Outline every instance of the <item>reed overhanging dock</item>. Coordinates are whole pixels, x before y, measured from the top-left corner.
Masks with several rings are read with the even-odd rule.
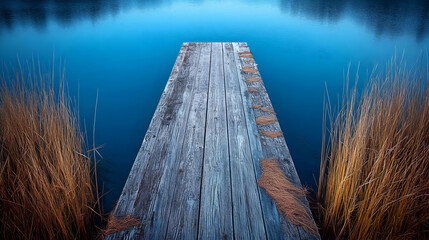
[[[261,174],[260,160],[264,158],[277,158],[286,176],[300,187],[300,181],[271,103],[252,55],[246,43],[184,43],[181,49],[144,139],[141,147],[114,212],[114,216],[125,216],[130,215],[139,217],[144,224],[109,235],[105,239],[281,239],[318,239],[318,237],[310,235],[301,228],[289,223],[264,189],[259,187],[257,181]]]

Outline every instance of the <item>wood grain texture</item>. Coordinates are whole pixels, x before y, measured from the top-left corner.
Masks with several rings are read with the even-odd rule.
[[[180,156],[177,170],[177,177],[171,184],[175,187],[173,199],[168,222],[168,226],[166,239],[196,239],[198,232],[199,206],[200,197],[202,166],[204,150],[204,138],[207,109],[207,103],[209,79],[211,44],[207,43],[202,45],[193,93],[191,101],[191,106],[188,117],[188,123],[186,126],[185,135],[183,139],[182,151]]]
[[[156,137],[150,140],[154,141],[152,150],[147,154],[148,160],[143,173],[135,183],[139,185],[136,198],[131,207],[133,211],[126,213],[141,217],[143,225],[117,234],[125,234],[121,236],[115,238],[129,237],[131,239],[135,238],[152,239],[163,239],[166,232],[166,221],[171,205],[169,202],[172,197],[171,184],[170,180],[175,177],[176,171],[172,170],[177,168],[176,161],[180,144],[183,139],[184,129],[187,119],[185,116],[189,112],[190,104],[189,98],[192,94],[193,85],[198,64],[200,49],[199,44],[191,43],[188,48],[178,75],[175,80],[175,84],[170,96],[165,112],[164,116],[161,120],[161,125]]]
[[[176,80],[181,84],[177,84],[178,90],[172,93],[177,95],[172,98],[161,128],[158,134],[158,138],[150,157],[147,172],[142,179],[143,183],[139,190],[139,195],[135,205],[137,216],[143,216],[143,229],[140,233],[144,239],[164,239],[166,232],[168,216],[170,212],[173,189],[176,184],[174,181],[177,175],[178,164],[180,156],[181,146],[182,146],[189,113],[191,105],[191,99],[195,84],[201,46],[200,44],[190,43],[188,49],[189,57],[185,59],[184,65],[181,72]]]
[[[234,235],[236,239],[266,239],[265,229],[261,206],[252,157],[250,142],[248,135],[243,103],[242,99],[233,47],[231,43],[223,43],[226,97],[227,111],[229,149],[231,170],[232,197],[233,207]]]
[[[273,138],[266,136],[260,136],[263,153],[265,158],[278,158],[282,168],[285,174],[292,182],[298,186],[301,186],[301,184],[284,137],[279,137]],[[273,109],[270,99],[264,85],[263,81],[259,81],[255,82],[246,82],[248,88],[259,90],[250,92],[249,94],[253,105],[261,105],[265,108]],[[306,239],[320,239],[320,236],[313,236],[303,231],[301,227],[297,227],[288,222],[284,217],[282,213],[278,212],[283,233],[290,238],[297,239],[295,238]],[[275,131],[282,132],[278,121],[274,121],[269,124],[265,124],[257,125],[258,131],[262,132],[265,131]],[[257,64],[254,62],[248,62],[246,58],[240,58],[241,68],[244,69],[257,69]],[[260,77],[259,71],[243,71],[242,69],[241,73],[244,79],[250,77]],[[264,119],[268,114],[259,108],[257,109],[252,109],[256,119]],[[249,49],[246,43],[237,43],[238,52],[248,52]],[[309,207],[308,202],[304,197],[302,200],[308,209]]]
[[[203,172],[200,208],[199,233],[199,239],[232,239],[234,236],[234,230],[232,214],[232,208],[229,153],[227,123],[225,95],[225,87],[223,65],[223,51],[221,43],[212,43],[210,78],[206,132]]]
[[[247,90],[247,85],[245,81],[246,77],[241,72],[241,60],[239,54],[239,43],[233,43],[234,54],[242,99],[243,103],[246,122],[248,130],[249,141],[251,145],[252,157],[256,178],[260,177],[262,173],[260,162],[260,159],[264,158],[262,147],[254,113],[254,109],[259,109],[262,105],[253,103],[250,94]],[[282,232],[278,212],[275,204],[271,197],[262,189],[258,188],[260,197],[267,237],[269,239],[295,239],[294,231],[290,232]]]
[[[183,44],[166,85],[145,136],[142,144],[124,187],[113,214],[117,216],[136,215],[134,206],[141,184],[141,178],[144,174],[148,163],[148,159],[154,147],[162,121],[166,115],[167,107],[170,102],[173,95],[172,93],[178,83],[176,80],[182,68],[183,63],[188,51],[188,43]],[[136,226],[131,229],[106,236],[106,239],[116,239],[125,238],[126,235],[138,230]]]
[[[257,180],[261,175],[260,158],[278,158],[285,175],[297,185],[301,185],[272,106],[251,52],[245,43],[184,43],[175,62],[174,66],[121,195],[113,214],[117,216],[131,215],[140,218],[143,225],[120,231],[105,237],[105,239],[318,239],[318,236],[312,236],[288,222],[265,191],[257,185]],[[304,197],[303,201],[309,206]]]

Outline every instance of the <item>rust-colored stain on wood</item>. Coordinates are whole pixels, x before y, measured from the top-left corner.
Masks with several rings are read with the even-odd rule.
[[[259,110],[266,112],[270,112],[269,113],[275,114],[274,109],[273,108],[269,108],[263,107]]]
[[[262,105],[252,105],[252,108],[255,109],[261,108]]]
[[[280,131],[260,131],[259,134],[262,135],[269,137],[274,138],[278,137],[283,136],[283,133]]]
[[[276,122],[277,120],[276,116],[272,115],[265,115],[267,116],[263,116],[256,118],[256,124],[261,125],[266,125]]]
[[[261,81],[261,78],[259,77],[248,77],[247,79],[246,77],[246,82],[250,82],[249,83]]]
[[[245,66],[247,67],[243,67],[242,70],[243,72],[250,73],[254,73],[259,71],[253,67],[249,66]]]
[[[259,92],[259,90],[254,88],[248,88],[248,91],[251,92]]]
[[[247,60],[246,61],[246,62],[251,63],[251,62],[255,62],[256,61],[252,58]]]

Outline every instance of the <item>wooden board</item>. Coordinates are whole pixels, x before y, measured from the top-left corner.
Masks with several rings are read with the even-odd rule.
[[[273,158],[278,159],[286,176],[298,186],[301,186],[301,184],[284,137],[268,137],[260,134],[259,138],[261,143],[264,158]],[[261,108],[252,108],[255,119],[265,116],[275,116],[275,112],[272,105],[264,85],[263,81],[246,81],[247,88],[255,89],[257,91],[248,92],[247,94],[250,98],[253,105],[261,105]],[[278,211],[282,232],[285,233],[286,238],[297,239],[297,238],[306,239],[316,239],[321,238],[318,236],[312,236],[305,232],[301,227],[297,227],[290,223],[287,220],[280,211]],[[258,132],[267,131],[282,132],[278,121],[268,124],[255,125],[248,127],[256,127]],[[254,57],[240,57],[241,69],[248,67],[248,68],[257,69],[257,64],[253,61],[248,61]],[[238,43],[234,45],[238,53],[251,52],[246,43]],[[251,77],[260,77],[259,71],[251,72],[242,72],[241,73],[244,79]],[[273,110],[271,111],[263,111],[262,108]],[[307,206],[308,208],[308,203],[306,199],[303,199]]]
[[[224,43],[224,64],[227,107],[228,129],[228,136],[230,152],[231,178],[233,206],[234,234],[235,238],[240,239],[266,239],[265,229],[260,203],[257,180],[255,173],[245,117],[244,114],[244,107],[241,94],[236,61],[234,54],[232,43]]]
[[[277,209],[275,203],[256,182],[261,175],[260,159],[265,158],[278,158],[286,176],[300,187],[300,182],[283,136],[271,137],[258,133],[264,131],[282,132],[277,121],[264,125],[256,125],[256,118],[275,114],[255,63],[246,43],[184,43],[179,54],[134,164],[114,212],[114,216],[131,216],[139,218],[143,224],[108,235],[105,239],[318,239],[320,236],[311,236],[298,227],[289,223]]]
[[[194,94],[191,100],[191,107],[188,118],[188,122],[182,148],[181,157],[179,158],[178,173],[176,180],[172,183],[175,187],[171,210],[168,219],[167,239],[175,239],[179,238],[186,239],[196,239],[198,232],[197,230],[199,217],[199,208],[202,173],[202,167],[204,152],[205,125],[206,121],[209,80],[211,45],[212,44],[208,43],[203,45],[201,50],[195,84]],[[177,185],[174,183],[184,183]]]
[[[225,96],[225,89],[222,54],[223,54],[221,43],[212,43],[212,48],[208,105],[204,159],[202,184],[200,213],[199,234],[199,239],[233,239],[232,205],[231,193],[230,170],[229,151],[227,131],[227,122]]]

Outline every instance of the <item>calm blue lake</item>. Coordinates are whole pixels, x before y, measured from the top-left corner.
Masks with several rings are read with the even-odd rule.
[[[79,96],[79,108],[81,117],[86,126],[88,139],[92,139],[92,126],[96,96],[98,91],[98,104],[95,137],[97,145],[102,145],[99,169],[105,192],[105,210],[109,210],[117,200],[133,163],[183,41],[192,42],[236,41],[247,42],[255,58],[279,119],[298,172],[303,183],[313,188],[318,177],[322,135],[322,117],[325,82],[332,98],[337,99],[342,90],[344,73],[350,63],[353,76],[360,62],[360,77],[365,80],[367,71],[377,64],[382,67],[395,53],[401,57],[403,50],[410,64],[415,62],[419,55],[429,49],[429,1],[409,0],[233,0],[206,1],[194,0],[37,0],[0,0],[0,61],[7,64],[16,64],[17,55],[22,61],[38,57],[43,66],[51,66],[54,54],[57,67],[60,60],[65,65],[70,94],[74,97]]]

